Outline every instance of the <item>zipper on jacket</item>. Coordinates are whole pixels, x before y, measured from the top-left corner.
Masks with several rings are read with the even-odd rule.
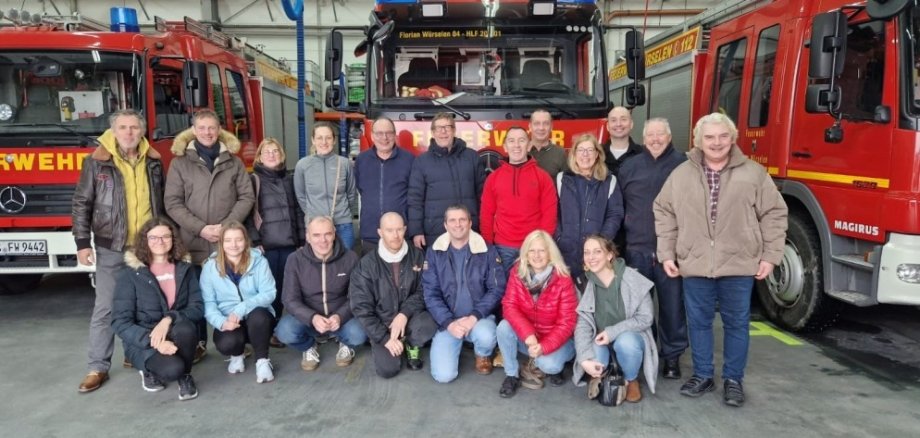
[[[321,283],[323,298],[324,317],[329,317],[329,312],[327,300],[327,283],[326,266],[326,262],[327,261],[323,260],[321,268]]]

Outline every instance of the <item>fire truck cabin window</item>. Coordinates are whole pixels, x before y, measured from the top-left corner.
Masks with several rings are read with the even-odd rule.
[[[920,8],[912,8],[910,14],[910,19],[905,29],[907,34],[905,40],[906,43],[910,49],[911,62],[910,63],[910,81],[912,85],[910,89],[913,114],[920,114],[920,41],[917,40],[920,38]]]
[[[767,125],[769,115],[770,101],[773,85],[773,77],[776,61],[776,54],[780,31],[780,25],[775,25],[761,31],[758,40],[751,93],[749,113],[749,127],[762,127]]]
[[[837,83],[843,91],[840,110],[845,119],[873,121],[876,107],[882,104],[882,97],[884,77],[885,51],[884,21],[870,21],[859,23],[852,23],[848,26],[847,47],[846,56],[844,62],[843,72]],[[811,83],[829,83],[829,80],[812,80]]]
[[[739,109],[744,71],[744,62],[747,45],[747,38],[742,38],[725,44],[719,47],[713,92],[712,112],[720,112],[726,114],[734,121],[738,122]]]

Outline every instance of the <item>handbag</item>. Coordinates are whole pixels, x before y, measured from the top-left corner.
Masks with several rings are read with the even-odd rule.
[[[622,404],[626,397],[626,380],[621,368],[618,363],[615,355],[611,350],[611,359],[609,364],[604,371],[602,375],[597,400],[601,405],[614,407]]]

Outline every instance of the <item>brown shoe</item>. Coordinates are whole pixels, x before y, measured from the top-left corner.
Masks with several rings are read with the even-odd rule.
[[[85,393],[93,391],[101,387],[105,381],[109,378],[107,372],[91,371],[84,378],[77,389],[81,393]]]
[[[491,358],[484,356],[476,356],[475,360],[475,364],[476,372],[481,375],[487,375],[491,374],[493,370],[493,366]]]
[[[544,388],[544,383],[543,378],[545,374],[537,368],[532,360],[525,365],[520,367],[521,386],[530,389],[538,390]]]
[[[196,347],[194,356],[193,360],[193,364],[199,363],[207,354],[207,348],[204,342],[199,341]]]
[[[286,345],[279,340],[275,335],[272,335],[269,342],[270,346],[270,347],[275,348],[281,349],[286,347]]]
[[[642,398],[641,390],[638,381],[639,380],[627,381],[626,397],[626,401],[633,403],[638,403]]]
[[[502,367],[503,369],[503,356],[501,352],[497,351],[494,356],[492,360],[493,369],[495,367]]]

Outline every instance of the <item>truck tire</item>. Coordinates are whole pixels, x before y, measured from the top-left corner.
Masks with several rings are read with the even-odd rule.
[[[829,326],[837,319],[841,303],[824,293],[823,276],[823,261],[819,237],[807,214],[792,210],[789,215],[783,260],[766,279],[757,282],[756,289],[761,305],[768,319],[782,328],[795,332],[809,332],[820,331]]]
[[[6,275],[0,276],[0,295],[13,295],[22,294],[34,289],[38,286],[42,278],[43,274],[18,274],[14,275]]]
[[[482,168],[484,173],[488,175],[497,170],[504,158],[497,151],[484,149],[484,150],[479,151],[479,163]]]

